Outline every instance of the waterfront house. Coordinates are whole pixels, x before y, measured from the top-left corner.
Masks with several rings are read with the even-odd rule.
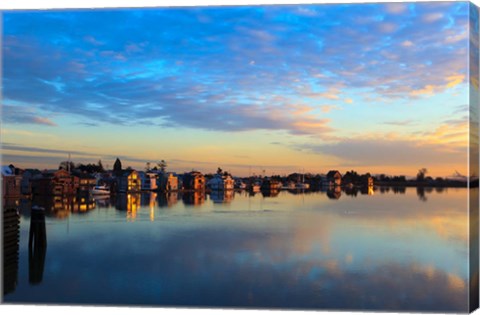
[[[40,177],[42,172],[37,169],[25,169],[22,175],[21,184],[21,193],[25,195],[30,195],[32,192],[32,182],[33,178]]]
[[[1,166],[2,184],[2,196],[5,198],[16,198],[20,197],[21,193],[21,177],[18,173],[13,165],[7,166]]]
[[[318,174],[314,176],[309,177],[308,183],[310,187],[310,189],[314,190],[318,190],[322,188],[326,182],[326,176],[322,176]]]
[[[141,181],[139,177],[138,172],[134,170],[124,170],[122,171],[117,173],[116,180],[116,187],[117,191],[122,193],[129,192],[140,192],[141,190]]]
[[[279,190],[282,188],[282,184],[280,181],[272,179],[266,179],[262,181],[261,189],[262,191],[267,190]]]
[[[340,172],[336,170],[331,170],[327,173],[326,178],[326,182],[328,186],[340,186],[342,182],[342,176]]]
[[[78,194],[82,194],[91,192],[94,187],[96,186],[97,180],[93,175],[85,173],[76,173],[74,176],[74,180],[76,180],[75,177],[78,178],[78,188],[77,192]]]
[[[32,194],[41,195],[46,195],[63,196],[72,195],[76,194],[79,186],[79,177],[73,176],[67,171],[63,169],[55,170],[45,171],[39,176],[32,179],[31,184]]]
[[[212,190],[230,190],[234,189],[234,179],[228,174],[215,174],[212,179],[210,179],[207,183],[207,187]]]
[[[158,186],[157,185],[157,179],[158,175],[156,173],[150,172],[137,172],[139,173],[139,177],[141,181],[141,189],[145,191],[157,190]]]
[[[167,192],[170,191],[177,191],[179,187],[178,182],[179,182],[178,178],[174,173],[170,172],[160,172],[157,181],[157,188],[158,190]]]
[[[203,174],[197,171],[192,171],[192,172],[184,174],[183,179],[183,188],[186,190],[200,191],[205,190],[205,178]]]
[[[235,189],[245,189],[247,188],[247,184],[240,178],[235,178],[235,182],[234,185]]]
[[[372,176],[368,175],[362,175],[361,178],[362,185],[365,186],[372,187],[374,184],[374,180]]]

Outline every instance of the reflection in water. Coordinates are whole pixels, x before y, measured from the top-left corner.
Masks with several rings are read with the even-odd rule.
[[[335,186],[335,187],[336,188],[327,190],[327,195],[329,199],[333,199],[337,200],[341,197],[342,191],[341,193],[341,188],[339,186]]]
[[[398,194],[405,194],[406,190],[406,187],[400,186],[394,186],[392,187],[393,193]],[[443,192],[443,188],[442,190],[436,191],[439,192]]]
[[[312,191],[308,193],[280,191],[275,198],[263,198],[261,194],[249,196],[247,192],[209,195],[168,194],[124,195],[122,200],[115,199],[110,208],[89,212],[83,216],[73,215],[66,222],[47,215],[48,233],[48,268],[39,268],[43,261],[38,258],[35,270],[44,270],[41,290],[20,280],[15,291],[7,296],[6,302],[129,304],[273,308],[306,308],[445,311],[466,312],[468,292],[468,218],[466,210],[467,189],[451,189],[448,194],[430,190],[427,202],[420,201],[415,187],[396,190],[392,187],[388,192],[371,194],[360,187],[356,192],[338,190]],[[114,207],[137,213],[135,222],[126,222]],[[20,260],[19,279],[28,279],[28,262]],[[26,242],[21,242],[20,258],[27,257],[29,248]],[[201,201],[201,211],[193,211],[185,205]],[[22,220],[21,235],[28,235],[28,220]],[[338,193],[353,194],[355,198],[338,198]],[[43,239],[40,232],[36,239]],[[30,231],[34,231],[31,220]]]
[[[265,197],[277,197],[279,195],[280,191],[278,190],[272,190],[262,189],[261,192],[262,196]]]
[[[115,206],[117,210],[126,211],[127,211],[127,219],[134,220],[136,219],[138,209],[140,208],[141,204],[141,194],[135,193],[120,193],[116,195],[116,199]]]
[[[29,282],[32,284],[37,284],[42,282],[46,252],[47,242],[45,220],[45,214],[43,208],[42,210],[34,208],[32,208],[30,222],[29,241],[28,245],[29,249]]]
[[[234,191],[232,190],[223,190],[225,191],[219,190],[212,190],[210,193],[210,198],[213,202],[214,203],[229,203],[233,200],[234,196]]]
[[[94,197],[96,205],[96,206],[100,208],[107,208],[115,204],[114,201],[111,200],[115,199],[111,196],[109,195],[98,195]]]
[[[63,219],[68,217],[70,211],[69,206],[70,203],[67,197],[58,196],[34,195],[32,199],[32,206],[37,206],[45,209],[47,215],[55,217],[59,219]]]
[[[205,201],[205,192],[203,191],[195,191],[193,192],[187,192],[183,193],[182,199],[185,205],[192,205],[197,206],[203,204]]]
[[[155,217],[155,210],[157,197],[157,193],[153,192],[149,192],[151,193],[148,193],[149,198],[149,202],[148,206],[150,210],[150,221],[154,221]]]
[[[420,186],[416,188],[418,198],[420,199],[418,200],[425,201],[423,202],[427,201],[427,197],[425,195],[425,188]]]
[[[391,187],[389,186],[380,186],[379,189],[380,193],[383,194],[388,193],[390,191]]]
[[[18,211],[14,208],[4,208],[3,213],[3,294],[6,295],[15,291],[17,284],[19,257],[19,241],[20,219]]]
[[[351,187],[346,187],[344,190],[344,191],[347,196],[356,197],[358,195],[359,191],[359,189],[355,186]]]
[[[87,193],[88,194],[82,194],[78,196],[73,197],[68,200],[69,204],[70,205],[68,205],[72,213],[85,213],[96,208],[96,202],[92,195]]]
[[[475,189],[469,189],[469,242],[470,246],[469,253],[469,259],[470,269],[469,273],[470,277],[470,306],[478,305],[479,301],[479,265],[478,261],[479,257],[479,201],[479,189],[477,188]]]
[[[176,192],[159,192],[157,198],[159,207],[171,207],[175,205],[178,201],[178,193]]]
[[[34,195],[31,201],[31,206],[35,206],[40,207],[45,209],[45,214],[50,217],[54,217],[60,219],[65,219],[72,213],[82,214],[92,210],[97,206],[96,200],[89,194],[81,194],[77,196],[65,196],[43,195]]]

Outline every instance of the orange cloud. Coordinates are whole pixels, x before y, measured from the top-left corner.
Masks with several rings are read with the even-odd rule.
[[[445,78],[446,84],[442,85],[425,85],[423,88],[411,91],[410,94],[411,96],[432,95],[436,92],[455,87],[456,86],[464,82],[465,78],[465,75],[461,74],[455,74],[448,76]]]
[[[342,109],[338,106],[334,105],[324,105],[322,106],[321,107],[321,111],[325,113],[328,113],[332,111],[333,110],[338,110]]]
[[[464,81],[465,77],[465,75],[459,74],[455,75],[453,75],[446,78],[447,83],[448,82],[446,86],[448,88],[452,88],[459,84],[460,84]]]

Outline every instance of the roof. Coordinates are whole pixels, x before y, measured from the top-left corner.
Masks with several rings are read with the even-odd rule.
[[[73,175],[79,178],[84,179],[97,179],[91,174],[85,173],[81,173],[81,172],[79,173],[74,173]]]
[[[337,170],[331,170],[327,173],[327,177],[332,177],[336,175],[337,173],[341,175],[339,171]]]
[[[126,170],[122,170],[121,172],[121,176],[128,176],[135,172],[135,173],[139,173],[138,172],[132,169],[128,169]]]
[[[195,171],[194,171],[187,173],[183,174],[183,175],[185,178],[196,177],[204,177],[204,176],[201,172]]]
[[[13,169],[9,166],[2,166],[1,169],[1,174],[4,176],[10,176],[15,174],[14,169]]]

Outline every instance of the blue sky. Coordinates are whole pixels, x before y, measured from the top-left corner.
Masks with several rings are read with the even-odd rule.
[[[300,170],[322,172],[334,168],[414,175],[419,168],[428,167],[434,175],[447,176],[456,170],[466,173],[466,150],[468,143],[468,41],[469,5],[465,2],[426,3],[354,4],[178,8],[174,9],[125,9],[61,11],[31,11],[3,12],[3,107],[2,124],[3,160],[24,166],[55,167],[71,151],[75,161],[113,161],[116,156],[122,156],[130,166],[141,167],[148,161],[168,160],[173,170],[199,169],[212,172],[219,166],[242,174],[248,170],[286,173]]]

